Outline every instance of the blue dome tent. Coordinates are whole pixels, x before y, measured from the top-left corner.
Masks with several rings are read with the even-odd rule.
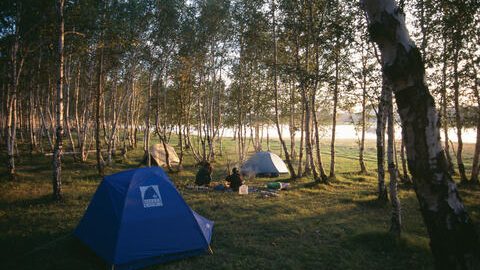
[[[209,248],[212,234],[213,222],[199,215],[188,206],[164,171],[158,167],[133,169],[105,177],[97,189],[83,217],[74,232],[79,239],[115,269],[137,269],[150,265],[205,253]]]

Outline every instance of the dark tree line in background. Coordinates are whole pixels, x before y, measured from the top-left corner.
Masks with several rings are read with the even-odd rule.
[[[451,231],[438,225],[453,215],[463,215],[461,202],[446,214],[428,208],[432,200],[445,199],[436,193],[426,198],[427,190],[434,180],[428,172],[441,174],[438,180],[449,195],[456,198],[457,194],[450,175],[457,173],[462,183],[478,184],[480,140],[478,135],[471,169],[463,161],[463,129],[475,127],[480,135],[480,97],[478,93],[480,61],[480,5],[478,1],[417,0],[403,1],[398,9],[391,0],[361,2],[334,0],[205,0],[191,1],[169,0],[80,0],[63,1],[6,0],[0,2],[0,142],[8,161],[6,166],[11,179],[15,179],[17,161],[25,155],[40,153],[53,155],[53,195],[61,200],[61,162],[64,155],[73,155],[76,162],[85,162],[94,154],[99,175],[103,175],[105,167],[113,164],[115,156],[127,157],[129,151],[141,146],[150,165],[149,147],[154,136],[166,147],[175,136],[181,165],[187,151],[197,162],[214,160],[220,155],[239,162],[244,161],[249,151],[270,150],[270,127],[274,127],[281,144],[281,156],[285,159],[292,178],[311,177],[317,184],[335,180],[336,128],[341,113],[349,116],[358,136],[358,172],[365,175],[376,169],[378,177],[378,198],[382,202],[392,201],[392,232],[399,236],[401,229],[401,212],[396,185],[413,182],[432,241],[432,247],[437,263],[453,264],[461,258],[446,251],[437,236]],[[401,69],[388,73],[387,64],[391,64],[382,37],[372,35],[376,27],[383,27],[377,12],[391,16],[401,25],[404,11],[415,45],[395,53],[412,61],[412,75]],[[435,145],[435,151],[445,157],[430,157],[413,154],[421,151],[417,127],[412,126],[411,117],[406,111],[415,102],[401,98],[402,80],[414,76],[416,87],[425,93],[417,101],[428,111],[438,110],[440,127],[435,126],[422,140]],[[364,157],[366,132],[376,122],[377,168],[367,168]],[[448,239],[468,237],[468,223],[463,216],[453,225],[455,233]],[[223,146],[224,137],[230,130],[236,142],[235,153],[227,153]],[[434,121],[422,111],[417,113],[425,126]],[[435,104],[419,79],[424,74]],[[403,139],[395,142],[394,127],[402,129]],[[449,132],[453,126],[458,145],[452,144]],[[428,167],[425,162],[431,158],[436,159],[436,168]],[[385,162],[390,181],[389,186],[385,182]],[[438,129],[442,131],[444,141],[440,144]],[[422,56],[420,63],[410,50]],[[396,98],[396,105],[392,100],[392,90]],[[328,151],[327,163],[322,155]],[[173,170],[167,158],[167,169]],[[143,141],[139,143],[139,134],[143,134]]]

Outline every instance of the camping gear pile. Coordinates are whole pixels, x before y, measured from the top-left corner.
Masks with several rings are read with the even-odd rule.
[[[186,188],[190,190],[199,191],[211,191],[212,189],[211,187],[207,186],[201,186],[195,185],[189,184],[191,185],[187,185]]]
[[[264,198],[277,197],[279,196],[279,191],[288,189],[290,184],[289,183],[277,182],[270,182],[265,185],[266,186],[266,190],[261,190],[260,193],[260,197]]]
[[[261,193],[260,194],[259,197],[262,198],[278,197],[279,196],[278,192],[275,191],[263,190],[259,192]]]
[[[210,245],[214,223],[198,214],[188,206],[164,171],[158,167],[132,169],[105,177],[98,187],[84,215],[74,232],[75,236],[102,258],[114,269],[136,269],[155,264],[205,253],[210,250]]]

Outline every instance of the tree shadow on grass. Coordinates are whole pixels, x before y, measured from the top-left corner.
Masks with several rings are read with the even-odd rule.
[[[361,208],[374,209],[385,209],[389,208],[389,204],[387,200],[387,202],[383,202],[379,200],[376,198],[364,200],[357,200],[350,198],[344,198],[339,200],[341,201],[339,202],[346,203],[353,203],[359,207]]]
[[[371,263],[385,269],[403,269],[407,265],[415,265],[421,269],[429,269],[433,266],[432,255],[428,247],[425,243],[424,239],[419,240],[419,238],[403,235],[399,238],[387,232],[377,231],[371,231],[358,234],[351,237],[342,244],[346,248],[360,248],[365,253],[377,254],[371,257]],[[397,265],[385,265],[385,257],[403,262],[401,267]],[[423,262],[419,265],[417,264]]]
[[[214,256],[201,256],[149,268],[150,269],[259,269],[396,269],[404,269],[408,266],[417,269],[429,268],[431,264],[430,255],[423,242],[418,242],[416,236],[396,241],[388,233],[382,232],[381,218],[385,213],[376,213],[376,211],[363,211],[361,202],[355,207],[338,208],[332,207],[320,214],[316,211],[298,215],[299,206],[282,201],[249,201],[244,197],[224,202],[224,196],[212,202],[204,199],[192,205],[201,214],[215,221],[215,226],[212,246],[215,251]],[[30,254],[27,259],[20,260],[16,257],[5,269],[109,269],[105,262],[72,236],[56,241],[63,233],[51,236],[33,235],[17,240],[12,236],[10,240],[4,243],[23,240],[22,249],[17,248],[17,254],[22,250],[27,252],[35,248],[35,243],[55,242]],[[212,207],[217,204],[225,207]]]
[[[322,186],[329,185],[328,182],[326,183],[319,182],[313,181],[311,182],[310,182],[303,184],[298,185],[299,188],[311,188],[309,189],[321,188]]]
[[[106,263],[72,234],[66,234],[68,235],[59,236],[48,242],[43,243],[38,246],[29,247],[29,250],[21,255],[4,261],[6,269],[72,269],[109,269]]]
[[[361,175],[357,175],[359,176],[355,176],[348,179],[351,181],[356,182],[365,182],[369,180],[367,179],[363,176]]]
[[[62,201],[58,202],[54,200],[51,194],[46,194],[39,197],[26,199],[23,199],[11,202],[0,201],[0,208],[11,207],[11,208],[24,207],[38,206],[42,205],[46,205],[54,203],[62,203]]]
[[[386,252],[401,252],[407,250],[417,253],[425,253],[422,255],[429,256],[431,255],[428,250],[418,246],[413,245],[407,238],[403,237],[398,238],[395,236],[387,232],[375,231],[366,232],[355,235],[349,238],[346,244],[347,245],[351,244],[356,246],[360,246],[373,252],[385,253]]]

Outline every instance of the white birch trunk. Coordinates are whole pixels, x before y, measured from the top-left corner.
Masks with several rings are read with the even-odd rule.
[[[405,25],[404,15],[393,0],[361,0],[361,6],[368,14],[370,36],[379,46],[382,56],[383,72],[392,84],[403,128],[402,133],[407,152],[407,157],[422,215],[431,240],[430,245],[437,269],[480,269],[479,249],[480,243],[478,235],[472,222],[466,211],[459,194],[456,185],[449,174],[444,151],[441,146],[439,120],[433,98],[430,94],[424,80],[425,71],[420,53],[418,49],[410,38]]]
[[[57,11],[59,32],[58,49],[58,70],[56,104],[56,132],[55,147],[53,153],[53,177],[52,181],[53,187],[53,196],[55,200],[60,200],[62,197],[61,170],[62,166],[61,162],[63,147],[63,122],[64,118],[63,111],[63,94],[64,64],[64,0],[57,0]]]

